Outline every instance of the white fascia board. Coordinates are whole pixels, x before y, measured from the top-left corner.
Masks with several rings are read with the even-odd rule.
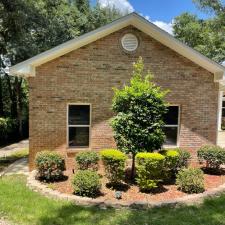
[[[134,20],[133,21],[132,25],[136,27],[142,31],[171,49],[190,60],[199,65],[207,70],[212,73],[216,73],[221,72],[225,73],[225,67],[222,66],[211,60],[200,53],[181,42],[165,31],[161,29],[152,23],[148,22],[145,18],[136,15],[134,15],[140,19]]]
[[[74,50],[91,43],[110,34],[119,30],[127,26],[132,25],[143,32],[185,57],[214,74],[216,74],[215,81],[221,80],[221,73],[224,74],[225,72],[225,67],[222,66],[204,56],[198,52],[179,41],[172,36],[136,13],[133,13],[118,19],[111,23],[79,37],[71,40],[53,48],[36,56],[29,59],[10,68],[10,73],[12,74],[24,76],[35,76],[35,67],[54,59]]]
[[[10,74],[22,75],[35,76],[35,71],[31,68],[38,66],[54,59],[63,55],[93,42],[108,35],[121,29],[131,24],[131,20],[133,16],[134,15],[130,14],[129,15],[121,18],[109,24],[99,28],[93,31],[76,38],[73,39],[55,47],[29,59],[18,64],[10,68]]]

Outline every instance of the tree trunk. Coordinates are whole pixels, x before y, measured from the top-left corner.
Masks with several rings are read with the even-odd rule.
[[[22,95],[21,91],[22,87],[21,88],[22,82],[22,78],[20,78],[16,84],[16,88],[17,104],[17,119],[19,123],[19,135],[21,139],[23,136],[22,120],[22,110],[23,106],[22,101]]]
[[[8,88],[9,93],[11,102],[11,117],[13,118],[17,118],[17,101],[15,92],[15,88],[13,87],[12,87],[11,81],[9,75],[6,75],[7,82]],[[18,82],[18,78],[16,76],[15,78],[14,84],[13,86],[17,83],[15,82]]]
[[[2,88],[2,79],[0,76],[0,117],[3,117],[4,115],[3,101]]]
[[[131,175],[130,179],[133,180],[134,180],[135,172],[135,154],[132,154],[132,164],[131,171]]]

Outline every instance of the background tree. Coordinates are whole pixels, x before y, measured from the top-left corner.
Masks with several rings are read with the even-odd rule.
[[[179,16],[175,18],[173,28],[174,32],[174,36],[193,48],[210,58],[219,63],[225,62],[225,6],[223,2],[219,0],[193,0],[197,7],[204,11],[212,16],[211,18],[203,20],[204,19],[200,19],[195,15],[188,13],[184,13]]]
[[[88,0],[15,0],[11,1],[5,0],[0,0],[0,87],[0,117],[6,119],[0,121],[16,121],[15,132],[15,137],[19,136],[24,137],[22,126],[28,119],[28,99],[27,101],[28,91],[26,81],[20,77],[13,77],[8,74],[8,67],[25,60],[39,53],[49,49],[71,39],[105,24],[121,16],[120,13],[110,8],[102,8],[98,6],[91,7]]]
[[[151,152],[160,149],[164,141],[164,133],[162,129],[164,124],[163,117],[167,110],[167,105],[164,99],[166,92],[162,90],[151,81],[152,76],[148,71],[147,75],[144,75],[144,65],[141,57],[134,66],[133,76],[130,81],[130,85],[126,86],[120,90],[115,88],[115,92],[112,107],[116,115],[112,120],[112,127],[114,131],[114,135],[118,148],[123,152],[132,154],[132,162],[131,177],[134,178],[135,156],[138,152]]]

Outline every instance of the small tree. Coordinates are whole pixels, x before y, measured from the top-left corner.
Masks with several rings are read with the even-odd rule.
[[[164,124],[163,117],[167,110],[167,105],[164,99],[167,92],[162,90],[151,81],[153,77],[151,73],[149,72],[144,76],[143,72],[144,66],[141,56],[138,61],[134,65],[133,76],[130,81],[130,85],[124,87],[120,90],[115,88],[113,102],[112,106],[113,110],[117,115],[112,120],[111,124],[114,131],[114,135],[118,148],[124,152],[132,154],[132,161],[131,178],[134,178],[135,156],[138,152],[151,152],[160,149],[164,141],[165,136],[162,129]]]

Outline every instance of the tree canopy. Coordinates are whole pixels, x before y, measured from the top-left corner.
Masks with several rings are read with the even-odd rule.
[[[200,19],[195,15],[188,13],[184,13],[177,17],[175,19],[173,24],[174,36],[203,54],[216,62],[221,63],[225,60],[225,5],[223,1],[217,0],[193,0],[197,7],[205,12],[209,14],[209,19]]]
[[[7,118],[11,118],[16,120],[17,127],[22,135],[22,125],[24,121],[27,121],[28,115],[27,99],[28,93],[26,81],[21,78],[9,76],[8,71],[8,67],[27,59],[39,53],[49,49],[73,38],[97,28],[121,16],[120,12],[112,8],[103,8],[98,4],[95,6],[91,6],[88,0],[15,0],[11,1],[5,0],[1,0],[0,3],[0,118],[2,117],[9,121]]]

